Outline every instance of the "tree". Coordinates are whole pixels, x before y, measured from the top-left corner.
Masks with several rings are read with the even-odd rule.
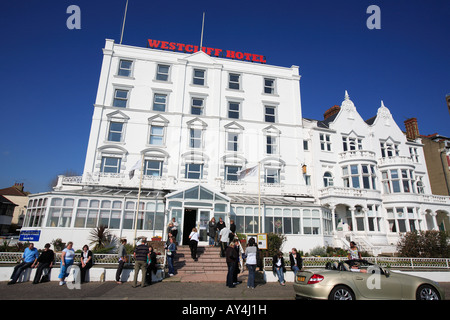
[[[436,258],[446,258],[450,257],[450,253],[449,236],[445,232],[433,230],[427,230],[429,231],[412,232],[408,232],[403,235],[398,244],[398,250],[400,255],[406,257]]]

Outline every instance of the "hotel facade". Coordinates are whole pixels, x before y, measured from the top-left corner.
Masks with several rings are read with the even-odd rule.
[[[119,45],[106,39],[83,174],[78,177],[60,177],[53,191],[31,195],[22,231],[40,234],[35,240],[38,247],[57,238],[73,242],[76,249],[88,242],[90,230],[101,225],[107,226],[117,237],[127,238],[130,242],[137,236],[167,236],[166,226],[174,216],[179,225],[178,243],[185,244],[192,227],[198,227],[200,234],[200,245],[207,245],[207,225],[211,218],[223,218],[227,225],[234,219],[238,233],[250,234],[275,232],[286,235],[285,252],[295,247],[306,252],[317,246],[347,247],[350,240],[356,241],[360,247],[374,254],[394,252],[401,233],[409,231],[438,229],[449,225],[450,197],[432,195],[420,137],[410,141],[397,125],[387,107],[382,102],[375,117],[364,122],[346,91],[342,104],[328,110],[323,121],[302,118],[299,69],[296,65],[289,68],[248,61],[244,57],[254,57],[253,61],[264,62],[261,56],[243,54],[241,60],[214,55],[214,50],[192,52],[159,49]],[[252,173],[243,177],[245,168]]]

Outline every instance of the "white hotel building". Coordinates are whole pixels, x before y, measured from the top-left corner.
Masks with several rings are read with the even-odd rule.
[[[130,243],[135,236],[166,236],[165,228],[173,216],[179,223],[179,243],[187,243],[185,237],[195,225],[200,229],[201,244],[207,244],[206,227],[209,219],[222,217],[228,225],[230,219],[234,219],[239,233],[278,232],[286,235],[285,252],[295,247],[306,252],[317,246],[336,246],[346,248],[350,239],[374,254],[395,251],[400,234],[412,230],[438,229],[441,224],[448,225],[450,209],[450,197],[432,195],[420,139],[409,141],[397,125],[388,109],[382,104],[374,118],[364,121],[347,94],[341,106],[333,109],[336,113],[321,121],[302,118],[299,69],[296,65],[289,68],[209,56],[205,52],[187,53],[115,44],[113,40],[106,40],[83,175],[79,177],[60,177],[54,191],[31,195],[23,230],[41,230],[38,247],[57,238],[73,242],[76,250],[88,242],[89,234],[94,227],[105,225],[119,237],[126,237]],[[259,166],[258,174],[238,180],[238,170]],[[130,171],[140,159],[144,159],[142,167],[131,178]],[[136,216],[138,200],[141,208]]]

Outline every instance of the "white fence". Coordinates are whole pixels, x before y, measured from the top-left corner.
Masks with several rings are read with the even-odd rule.
[[[118,254],[97,254],[93,253],[93,265],[100,265],[104,266],[109,265],[114,265],[118,264]],[[22,258],[23,252],[0,252],[0,264],[14,264],[18,262]],[[163,268],[165,264],[165,255],[157,255],[157,265],[159,268]],[[55,264],[60,262],[61,257],[61,253],[55,253]],[[134,264],[134,255],[128,255],[128,264]],[[74,262],[80,262],[81,254],[77,253],[76,252]]]
[[[446,258],[418,258],[396,257],[362,257],[366,260],[371,263],[379,265],[379,266],[393,269],[410,270],[445,270],[450,271],[450,259]],[[349,259],[346,257],[303,257],[303,264],[304,268],[324,268],[327,262],[341,262]],[[272,258],[266,257],[264,260],[264,270],[268,270],[272,269]],[[290,265],[288,256],[284,256],[285,264],[288,269]]]

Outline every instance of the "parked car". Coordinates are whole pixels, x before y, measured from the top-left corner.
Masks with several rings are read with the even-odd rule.
[[[325,269],[306,270],[298,271],[295,277],[294,289],[297,298],[316,299],[343,300],[373,300],[377,299],[392,300],[441,300],[445,299],[444,292],[438,283],[425,278],[394,272],[371,263],[365,260],[348,260],[343,262],[327,263]]]

